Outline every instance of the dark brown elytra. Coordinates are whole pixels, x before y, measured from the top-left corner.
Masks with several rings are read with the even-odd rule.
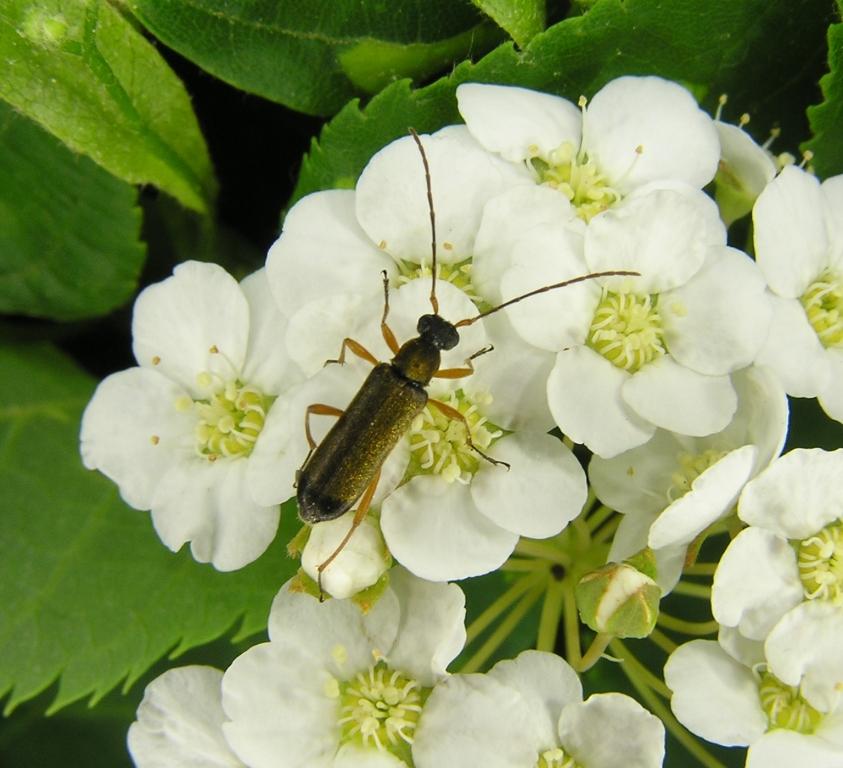
[[[440,316],[436,290],[437,261],[435,217],[429,163],[419,136],[413,129],[408,129],[420,152],[424,168],[431,229],[432,274],[430,300],[433,312],[419,317],[416,336],[400,346],[387,322],[389,310],[389,289],[387,273],[383,272],[384,306],[380,325],[383,338],[394,356],[390,362],[380,362],[363,345],[351,338],[344,338],[338,359],[325,362],[343,364],[347,350],[372,364],[373,369],[345,410],[321,403],[308,406],[305,416],[305,431],[310,451],[296,477],[297,499],[300,518],[309,525],[335,519],[349,510],[359,501],[350,529],[332,554],[318,566],[320,589],[322,573],[344,548],[365,517],[375,492],[383,463],[419,413],[429,404],[450,418],[462,421],[466,429],[467,444],[487,461],[497,465],[507,465],[488,456],[471,443],[470,430],[464,416],[448,404],[429,398],[426,389],[433,378],[456,379],[466,377],[474,371],[472,361],[493,348],[487,346],[468,357],[463,368],[440,368],[441,350],[450,350],[459,343],[458,328],[467,326],[488,315],[529,297],[594,278],[613,276],[638,276],[636,271],[611,271],[592,273],[542,287],[516,297],[475,316],[452,323]],[[334,415],[339,418],[318,446],[310,432],[310,415]]]

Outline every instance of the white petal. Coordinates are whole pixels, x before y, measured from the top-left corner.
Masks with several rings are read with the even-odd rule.
[[[435,688],[428,699],[417,728],[413,748],[413,757],[417,768],[438,768],[442,766],[460,766],[481,765],[485,768],[521,768],[535,764],[539,749],[551,746],[537,742],[534,714],[518,692],[488,675],[473,674],[451,676]]]
[[[707,376],[683,367],[666,355],[643,367],[624,382],[621,393],[624,402],[640,417],[658,426],[684,435],[703,436],[718,432],[728,425],[737,407],[737,396],[728,376]]]
[[[519,335],[529,343],[542,349],[554,351],[570,346],[584,343],[600,294],[599,286],[594,281],[587,281],[525,299],[504,310]],[[588,270],[582,257],[582,237],[570,227],[560,223],[535,226],[514,244],[512,255],[512,266],[505,271],[501,279],[501,293],[506,301],[537,289],[587,274]]]
[[[834,520],[843,518],[843,449],[829,452],[818,449],[795,449],[778,459],[764,472],[748,484],[740,498],[738,514],[745,522],[774,531],[790,539],[804,539]]]
[[[584,120],[583,148],[615,185],[623,191],[628,191],[650,181],[665,178],[681,180],[699,189],[713,178],[717,168],[720,152],[718,137],[711,118],[700,109],[689,92],[677,84],[657,77],[621,77],[610,82],[595,95],[588,105]]]
[[[389,566],[389,558],[384,541],[376,522],[367,516],[361,523],[342,550],[322,573],[321,586],[326,593],[337,599],[347,598],[376,583]],[[301,556],[301,568],[315,581],[319,580],[318,566],[332,556],[350,529],[354,515],[353,509],[337,519],[313,525]]]
[[[713,580],[712,593],[712,614],[718,622],[729,627],[735,627],[748,639],[763,640],[779,619],[789,610],[800,603],[804,596],[794,552],[786,540],[768,531],[752,527],[744,530],[735,537],[722,556]]]
[[[672,356],[683,365],[701,373],[717,375],[750,365],[767,338],[772,312],[764,281],[754,262],[742,252],[732,248],[711,248],[703,266],[688,283],[660,296],[659,307],[665,331],[665,340]]]
[[[721,163],[725,165],[728,174],[736,180],[748,201],[754,201],[765,187],[776,175],[776,165],[771,154],[757,144],[751,136],[739,126],[718,121],[714,122],[720,144]]]
[[[585,473],[569,449],[559,440],[547,434],[531,432],[517,432],[496,442],[489,451],[491,456],[510,465],[510,470],[483,462],[471,482],[471,494],[478,510],[495,524],[518,535],[541,539],[556,535],[581,512],[587,496]]]
[[[449,484],[437,476],[417,476],[391,494],[382,505],[381,527],[388,546],[394,557],[410,571],[420,577],[434,581],[454,580],[484,574],[500,566],[512,552],[518,537],[491,522],[474,507],[469,488],[456,482]]]
[[[437,257],[441,263],[459,262],[471,257],[476,233],[486,201],[515,183],[532,183],[526,171],[503,161],[485,151],[471,136],[465,126],[449,126],[433,134],[420,137],[429,166],[437,237]],[[359,222],[371,240],[394,258],[418,264],[431,261],[431,225],[424,166],[414,138],[407,136],[389,144],[373,156],[359,178],[356,189],[356,211]]]
[[[433,583],[419,579],[401,568],[395,568],[390,573],[390,587],[398,598],[400,606],[400,621],[396,641],[388,652],[388,662],[390,666],[408,672],[424,686],[432,686],[446,674],[446,668],[462,649],[466,639],[465,624],[465,597],[458,585]]]
[[[177,765],[181,768],[239,768],[243,766],[228,746],[223,736],[222,725],[225,719],[221,704],[221,688],[222,672],[211,667],[189,666],[169,670],[151,682],[147,687],[137,713],[137,718],[128,731],[128,747],[135,765],[141,768],[164,768]]]
[[[562,431],[575,442],[584,443],[593,451],[606,459],[647,441],[656,429],[638,417],[621,399],[621,387],[630,379],[628,374],[586,346],[560,352],[548,382],[548,402],[555,421]]]
[[[248,482],[246,458],[222,459],[214,462],[198,459],[176,472],[170,472],[162,481],[151,509],[153,523],[160,538],[171,550],[176,551],[186,542],[190,542],[192,555],[198,562],[210,562],[220,571],[236,570],[256,560],[274,539],[279,519],[278,505],[263,506],[253,501]]]
[[[406,768],[406,763],[391,753],[384,750],[380,750],[375,747],[364,748],[354,743],[345,743],[338,751],[331,764],[331,768],[380,768]]]
[[[189,411],[177,410],[176,403],[187,395],[179,385],[157,372],[141,368],[132,368],[109,376],[100,383],[83,413],[80,435],[80,451],[84,465],[89,469],[97,469],[119,485],[121,497],[135,509],[149,509],[159,484],[169,470],[193,459],[195,443],[194,433],[195,415]]]
[[[807,702],[822,713],[832,712],[840,704],[843,691],[843,610],[830,602],[815,600],[800,604],[787,613],[772,630],[765,643],[765,651],[770,671],[784,683],[800,687],[800,692]]]
[[[725,245],[725,230],[712,200],[700,191],[692,190],[659,189],[632,197],[591,221],[586,231],[585,242],[585,256],[589,271],[628,270],[640,272],[642,277],[608,279],[605,284],[612,291],[619,284],[640,293],[656,294],[675,288],[687,282],[702,266],[710,246]]]
[[[661,512],[669,502],[669,491],[674,482],[672,478],[677,466],[677,457],[687,450],[674,433],[658,429],[648,442],[607,460],[597,455],[592,457],[588,471],[590,481],[599,499],[606,505],[625,514]]]
[[[135,302],[132,325],[134,355],[142,367],[154,367],[181,384],[190,392],[197,393],[196,375],[204,371],[216,371],[231,379],[241,373],[245,358],[249,331],[249,306],[236,280],[221,267],[215,264],[190,261],[177,266],[172,277],[144,289]]]
[[[312,301],[351,294],[376,302],[382,293],[381,271],[386,269],[391,278],[397,274],[397,267],[389,255],[377,249],[358,224],[355,213],[355,193],[348,190],[331,190],[311,194],[301,199],[287,214],[282,235],[271,247],[267,257],[266,267],[269,284],[281,312],[289,317]]]
[[[556,190],[545,185],[518,185],[492,198],[486,203],[475,241],[471,275],[472,284],[477,294],[490,304],[501,303],[500,283],[503,272],[510,266],[512,249],[520,236],[537,225],[550,224],[567,221],[573,218],[575,213],[567,198]]]
[[[769,334],[756,359],[756,363],[771,368],[777,375],[787,393],[796,397],[815,397],[828,383],[830,376],[830,359],[809,322],[801,303],[795,299],[786,299],[770,294],[772,310]]]
[[[715,641],[695,640],[681,646],[672,653],[665,666],[664,673],[665,682],[672,691],[671,709],[679,721],[694,733],[708,741],[727,746],[746,746],[756,741],[767,730],[767,719],[761,708],[757,683],[751,670],[729,657]]]
[[[338,680],[347,680],[374,663],[373,651],[377,651],[380,657],[385,655],[393,645],[398,631],[400,612],[398,597],[388,589],[369,611],[364,613],[351,600],[330,600],[323,602],[307,594],[291,591],[289,582],[280,589],[273,602],[268,623],[268,630],[273,646],[282,649],[285,654],[288,648],[301,649],[301,663],[317,669],[325,669]],[[284,671],[291,665],[285,662]]]
[[[277,305],[270,291],[265,269],[261,269],[244,279],[240,286],[249,303],[250,315],[249,338],[246,358],[241,377],[248,385],[259,388],[264,394],[276,394],[303,380],[303,374],[290,358],[285,345],[281,341],[288,321],[278,310]]]
[[[843,423],[843,351],[837,349],[829,351],[827,358],[829,369],[829,378],[825,385],[819,393],[818,400],[821,406],[828,416],[837,421]]]
[[[745,768],[791,768],[795,766],[810,766],[810,768],[839,768],[843,763],[843,749],[813,735],[807,735],[784,729],[776,729],[764,735],[749,748]]]
[[[338,743],[338,701],[327,694],[332,678],[328,671],[314,663],[306,647],[280,646],[274,643],[265,643],[251,648],[235,660],[223,677],[223,708],[230,721],[222,725],[226,739],[238,756],[251,768],[279,768],[279,756],[283,756],[283,766],[291,768],[330,768]]]
[[[721,625],[718,629],[718,642],[723,650],[745,667],[752,668],[759,664],[766,664],[763,641],[749,639],[742,635],[737,628]]]
[[[732,509],[742,488],[750,477],[755,463],[756,450],[754,446],[747,445],[730,452],[694,479],[688,492],[667,507],[650,529],[648,544],[655,549],[681,544],[688,545],[712,523],[728,514]]]
[[[618,693],[593,694],[583,703],[570,704],[563,709],[559,722],[559,735],[563,749],[583,765],[593,768],[660,768],[664,757],[665,730],[661,721],[628,696]]]
[[[824,214],[824,203],[818,179],[795,166],[787,166],[763,191],[756,202],[753,213],[755,252],[757,261],[772,291],[784,298],[795,298],[801,295],[812,281],[827,267],[829,246]]]
[[[545,156],[565,142],[571,143],[575,149],[579,148],[582,122],[580,110],[569,101],[552,95],[517,87],[468,83],[457,87],[458,108],[473,136],[488,150],[499,154],[509,161],[518,162],[534,156]]]
[[[614,562],[619,563],[644,549],[647,545],[647,539],[650,527],[656,517],[656,513],[632,513],[622,515],[618,526],[613,537],[611,547],[607,557],[607,562]]]

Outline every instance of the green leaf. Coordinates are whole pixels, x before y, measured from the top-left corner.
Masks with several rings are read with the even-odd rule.
[[[0,102],[0,312],[68,320],[101,315],[124,303],[134,292],[144,257],[144,246],[139,240],[141,216],[135,188],[113,177],[87,158],[75,155],[56,139]]]
[[[147,513],[131,510],[118,499],[116,487],[99,474],[83,469],[78,454],[79,417],[96,383],[50,346],[0,346],[0,497],[4,531],[0,545],[0,696],[11,691],[5,710],[33,697],[60,677],[53,710],[89,694],[97,699],[123,680],[132,681],[164,654],[203,644],[227,632],[240,620],[240,637],[264,629],[269,606],[280,585],[295,571],[295,564],[285,556],[284,544],[296,523],[294,503],[286,504],[282,514],[285,529],[267,553],[252,565],[235,573],[222,573],[193,561],[187,551],[172,555],[156,537]]]
[[[0,12],[0,59],[5,63],[0,85],[0,96],[51,132],[74,150],[89,156],[113,174],[130,183],[153,183],[196,211],[207,211],[214,194],[215,183],[207,150],[184,87],[153,46],[112,6],[102,0],[88,0],[69,3],[59,0],[6,0]]]
[[[389,2],[382,0],[311,0],[305,3],[280,3],[275,0],[128,0],[128,5],[144,25],[163,42],[218,77],[240,89],[266,97],[301,112],[320,115],[334,114],[349,98],[362,93],[375,93],[397,78],[425,79],[437,74],[474,52],[488,50],[501,36],[466,0],[404,0]]]
[[[703,99],[703,103],[713,114],[719,95],[726,92],[735,115],[748,111],[760,133],[778,122],[782,129],[782,141],[794,141],[804,135],[804,95],[815,80],[813,74],[823,51],[829,0],[796,0],[788,4],[756,0],[673,0],[667,10],[662,0],[598,0],[587,14],[566,19],[536,36],[522,52],[504,43],[475,64],[468,62],[459,65],[452,75],[415,91],[405,80],[386,88],[363,109],[356,101],[349,104],[325,127],[305,159],[293,200],[318,189],[352,186],[371,155],[390,141],[406,134],[408,125],[425,132],[459,121],[455,98],[456,85],[467,81],[512,84],[559,94],[576,101],[580,94],[591,96],[608,81],[623,74],[655,74],[682,82]]]
[[[828,27],[828,58],[829,72],[819,81],[824,98],[823,104],[807,108],[807,112],[814,138],[804,144],[803,148],[814,153],[812,164],[820,177],[824,178],[843,173],[843,98],[843,23]]]
[[[471,0],[477,7],[489,16],[503,29],[507,32],[520,47],[525,47],[533,37],[542,31],[545,25],[545,10],[546,0]]]

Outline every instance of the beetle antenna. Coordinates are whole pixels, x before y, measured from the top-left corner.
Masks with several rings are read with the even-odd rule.
[[[415,129],[411,127],[408,130],[412,136],[420,152],[424,168],[428,203],[432,238],[431,244],[432,260],[432,278],[430,300],[434,314],[439,315],[439,310],[438,300],[435,293],[437,272],[436,232],[435,223],[435,218],[430,170],[427,157],[419,136]]]
[[[615,276],[640,276],[640,272],[623,270],[613,270],[586,274],[557,283],[551,284],[531,291],[506,301],[492,308],[473,317],[464,319],[454,323],[454,328],[468,326],[480,319],[527,298],[556,289],[597,278]]]

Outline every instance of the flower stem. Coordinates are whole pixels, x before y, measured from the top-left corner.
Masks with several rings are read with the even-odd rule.
[[[600,633],[595,637],[587,651],[582,657],[580,665],[574,669],[579,673],[585,672],[597,663],[614,637],[613,635]]]
[[[520,555],[530,556],[540,558],[547,561],[561,565],[566,568],[570,566],[570,558],[563,552],[552,545],[542,542],[530,539],[521,538],[515,548],[515,552]]]
[[[592,533],[597,530],[604,521],[611,517],[615,510],[605,505],[600,505],[587,519],[587,523]]]
[[[460,671],[467,674],[478,671],[511,633],[518,623],[540,597],[544,590],[540,585],[528,592],[520,602],[498,626],[481,646],[463,665]]]
[[[548,579],[548,584],[545,594],[539,625],[536,646],[536,650],[554,652],[559,627],[566,586],[564,580],[558,580],[552,577]]]
[[[670,637],[656,628],[654,628],[648,637],[652,642],[668,654],[672,653],[679,645],[670,638]]]
[[[702,563],[698,562],[684,568],[684,573],[690,575],[713,575],[717,568],[718,563]]]
[[[505,572],[516,572],[514,573],[541,571],[548,571],[549,565],[546,561],[529,558],[510,558],[498,569]]]
[[[546,574],[540,572],[521,577],[516,581],[502,594],[498,597],[468,626],[466,634],[466,646],[472,642],[493,622],[524,594],[546,579]]]
[[[594,535],[594,541],[601,543],[612,536],[618,527],[621,520],[620,516],[614,517],[616,518],[611,519],[598,531]]]
[[[711,600],[711,587],[708,585],[689,582],[681,581],[676,584],[673,590],[674,593],[686,595],[707,600]]]
[[[567,662],[575,669],[578,669],[582,662],[579,630],[580,628],[573,584],[566,583],[563,591],[564,619]]]
[[[713,620],[704,622],[690,621],[677,618],[663,612],[660,612],[657,620],[657,624],[667,629],[680,632],[686,635],[697,636],[703,636],[715,633],[719,628],[719,623]]]
[[[641,683],[667,699],[671,699],[672,693],[665,683],[646,668],[635,656],[624,643],[615,638],[610,644],[613,652],[621,660],[624,671],[631,680],[633,676],[637,677]]]

